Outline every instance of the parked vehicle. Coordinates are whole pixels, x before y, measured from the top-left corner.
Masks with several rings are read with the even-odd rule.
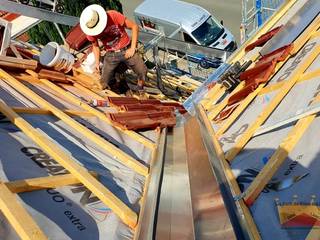
[[[148,31],[155,33],[163,32],[167,37],[188,42],[191,43],[224,50],[229,51],[234,51],[237,47],[234,37],[221,23],[206,10],[199,6],[181,1],[175,0],[146,0],[135,9],[134,14],[135,20],[139,26]]]
[[[187,56],[188,60],[199,64],[199,66],[205,69],[212,68],[217,68],[223,63],[222,59],[216,58],[211,58],[207,57],[203,54],[194,54],[190,55],[188,54]]]
[[[60,1],[58,0],[16,0],[17,2],[28,5],[30,4],[36,7],[47,9],[53,11],[60,13],[63,13],[64,9],[64,7],[62,3],[61,4],[61,0]]]

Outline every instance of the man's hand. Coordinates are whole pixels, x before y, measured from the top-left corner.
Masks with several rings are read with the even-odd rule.
[[[125,58],[128,59],[132,57],[135,53],[135,48],[130,48],[126,50],[125,54]]]

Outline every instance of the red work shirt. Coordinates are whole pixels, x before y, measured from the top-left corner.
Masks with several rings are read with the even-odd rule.
[[[113,51],[121,49],[129,45],[130,41],[130,39],[125,29],[125,21],[126,17],[122,14],[114,10],[111,10],[106,12],[107,16],[108,16],[107,25],[103,32],[100,34],[96,36],[87,36],[87,38],[90,42],[94,42],[98,40],[99,39],[101,40],[106,50],[110,50]]]

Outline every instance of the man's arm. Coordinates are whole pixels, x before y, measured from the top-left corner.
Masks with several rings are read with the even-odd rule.
[[[92,51],[93,51],[96,63],[96,66],[95,67],[97,72],[100,73],[100,50],[99,45],[97,40],[93,42],[92,43]]]
[[[131,47],[126,51],[125,56],[127,59],[133,56],[135,52],[136,46],[137,48],[137,43],[139,31],[139,28],[137,24],[132,21],[126,18],[124,26],[128,29],[131,29],[132,35],[131,43]]]

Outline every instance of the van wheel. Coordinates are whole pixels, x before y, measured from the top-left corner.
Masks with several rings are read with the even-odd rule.
[[[200,62],[200,66],[203,68],[208,69],[209,67],[209,65],[206,60],[201,60]]]
[[[56,12],[61,13],[65,12],[64,11],[64,8],[63,4],[59,3],[56,5],[55,11],[56,9]]]
[[[29,5],[30,0],[18,0],[19,3],[27,5],[28,3]]]

